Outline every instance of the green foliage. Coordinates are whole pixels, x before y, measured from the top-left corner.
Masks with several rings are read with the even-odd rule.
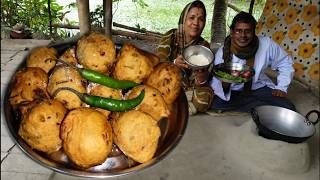
[[[142,8],[144,8],[148,7],[148,4],[145,3],[144,0],[133,0],[131,1],[137,4]]]
[[[115,22],[129,26],[135,27],[139,29],[164,33],[170,29],[177,27],[179,17],[185,5],[194,0],[191,0],[120,0],[113,0],[113,22]],[[48,38],[49,34],[49,17],[47,0],[1,0],[1,23],[2,29],[11,28],[18,23],[23,24],[32,30],[33,33],[44,33]],[[72,25],[76,25],[78,20],[74,21],[66,19],[65,15],[71,11],[66,11],[66,9],[74,10],[77,8],[76,1],[74,0],[71,3],[64,7],[57,4],[56,0],[51,0],[51,10],[52,22],[53,24],[60,23]],[[210,0],[203,0],[206,7],[207,13],[206,25],[203,33],[203,37],[208,40],[210,40],[211,34],[211,24],[214,5],[214,1]],[[90,20],[92,25],[96,27],[103,27],[103,18],[104,14],[102,5],[98,5],[94,11],[90,13]],[[258,20],[263,9],[266,0],[256,0],[253,12],[254,16]],[[231,2],[241,9],[241,10],[248,11],[250,0],[232,0]],[[54,29],[54,33],[62,38],[70,36],[70,30]],[[227,20],[227,29],[236,13],[232,8],[228,8],[226,20]]]
[[[139,28],[144,28],[148,30],[148,31],[152,31],[164,33],[169,30],[173,28],[177,28],[179,18],[184,6],[194,0],[161,0],[163,1],[155,0],[145,0],[148,5],[150,6],[143,8],[139,6],[135,6],[131,0],[120,0],[117,5],[118,9],[113,16],[113,21],[122,24],[129,26],[136,27],[139,25]],[[210,41],[211,33],[211,27],[214,4],[214,1],[210,0],[202,0],[206,6],[207,14],[206,23],[205,28],[202,35],[206,40]],[[256,0],[253,12],[254,17],[258,20],[261,14],[266,0]],[[241,10],[248,12],[250,3],[250,0],[234,0],[229,2],[231,2],[237,6]],[[226,20],[227,30],[229,30],[228,25],[230,25],[233,18],[237,13],[232,9],[228,7]]]
[[[104,15],[103,6],[101,5],[97,5],[93,12],[90,12],[90,21],[92,26],[100,28],[103,27],[104,22],[103,24]],[[149,7],[149,5],[143,0],[131,0],[134,4],[136,8],[144,8],[142,9]],[[134,24],[135,27],[140,29],[145,30],[145,28],[140,27],[140,24],[138,23],[136,24]],[[118,3],[122,0],[113,0],[113,3],[118,2]]]
[[[18,23],[24,25],[28,28],[30,28],[33,33],[38,33],[40,32],[46,34],[44,35],[49,35],[49,31],[48,24],[49,26],[49,21],[48,0],[3,0],[1,4],[1,26],[12,27]],[[51,11],[52,23],[58,23],[62,20],[64,15],[62,12],[63,6],[58,5],[55,0],[51,0]]]
[[[104,13],[102,5],[98,5],[94,11],[92,12],[90,12],[90,21],[92,26],[97,27],[103,27],[104,22],[103,21],[104,17]]]

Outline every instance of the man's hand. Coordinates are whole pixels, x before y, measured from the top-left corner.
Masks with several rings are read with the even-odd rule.
[[[274,96],[281,97],[285,97],[287,93],[277,89],[273,89],[272,91],[272,95]]]
[[[175,64],[181,68],[189,69],[188,68],[188,66],[184,60],[182,56],[183,55],[178,55],[176,59],[174,60],[174,64]]]

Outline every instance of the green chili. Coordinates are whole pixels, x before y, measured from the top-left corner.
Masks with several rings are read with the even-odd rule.
[[[215,74],[222,78],[234,81],[235,82],[242,83],[240,82],[245,82],[245,79],[241,77],[237,77],[233,76],[232,75],[222,71],[218,70],[219,71],[215,71]]]
[[[71,66],[77,69],[77,70],[82,77],[88,80],[105,86],[116,89],[125,89],[133,87],[138,85],[139,84],[132,81],[126,80],[117,80],[101,73],[93,70],[82,68],[77,67],[74,65],[64,61],[58,59],[58,61],[63,63],[69,66]]]
[[[143,89],[140,94],[136,97],[132,99],[124,100],[120,100],[109,98],[105,98],[98,96],[92,96],[85,93],[81,93],[71,88],[67,87],[61,87],[56,90],[53,94],[53,96],[58,95],[56,94],[62,90],[68,90],[76,94],[82,101],[91,106],[100,108],[105,109],[110,111],[119,112],[127,111],[132,109],[140,104],[144,98],[145,92]]]

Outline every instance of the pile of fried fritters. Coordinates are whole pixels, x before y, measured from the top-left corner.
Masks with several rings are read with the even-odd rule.
[[[115,45],[113,41],[102,34],[95,32],[90,32],[79,39],[76,46],[68,49],[60,56],[54,48],[40,47],[33,49],[28,56],[26,66],[16,72],[14,76],[9,99],[12,108],[22,114],[20,126],[18,133],[31,148],[50,154],[62,149],[71,162],[81,169],[88,168],[101,164],[105,161],[115,145],[128,157],[139,163],[144,163],[152,159],[156,152],[161,134],[158,122],[167,118],[171,112],[172,105],[179,95],[181,89],[180,80],[180,69],[170,62],[159,62],[159,58],[155,55],[130,44],[124,44],[117,55]],[[88,106],[75,94],[64,89],[54,96],[54,92],[61,87],[69,87],[81,93],[115,99],[124,100],[133,98],[138,96],[142,90],[145,90],[145,96],[141,104],[134,109],[126,112],[111,112],[107,110]],[[119,80],[129,80],[141,84],[133,88],[124,90],[111,88],[88,81],[80,75],[76,68],[58,62],[57,58],[81,68],[90,69]]]

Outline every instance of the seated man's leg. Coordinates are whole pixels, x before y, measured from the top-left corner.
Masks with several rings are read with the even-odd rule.
[[[264,102],[262,102],[257,99],[253,96],[244,96],[238,91],[232,91],[232,93],[229,101],[225,101],[220,98],[217,96],[215,96],[212,106],[212,109],[224,111],[229,111],[246,112],[250,112],[251,108],[261,105],[265,105]]]
[[[260,101],[265,103],[263,104],[265,105],[269,105],[282,107],[293,110],[295,111],[295,107],[292,102],[291,102],[285,97],[281,97],[273,96],[272,93],[272,89],[266,86],[265,87],[257,89],[257,90],[252,91],[252,95]]]

